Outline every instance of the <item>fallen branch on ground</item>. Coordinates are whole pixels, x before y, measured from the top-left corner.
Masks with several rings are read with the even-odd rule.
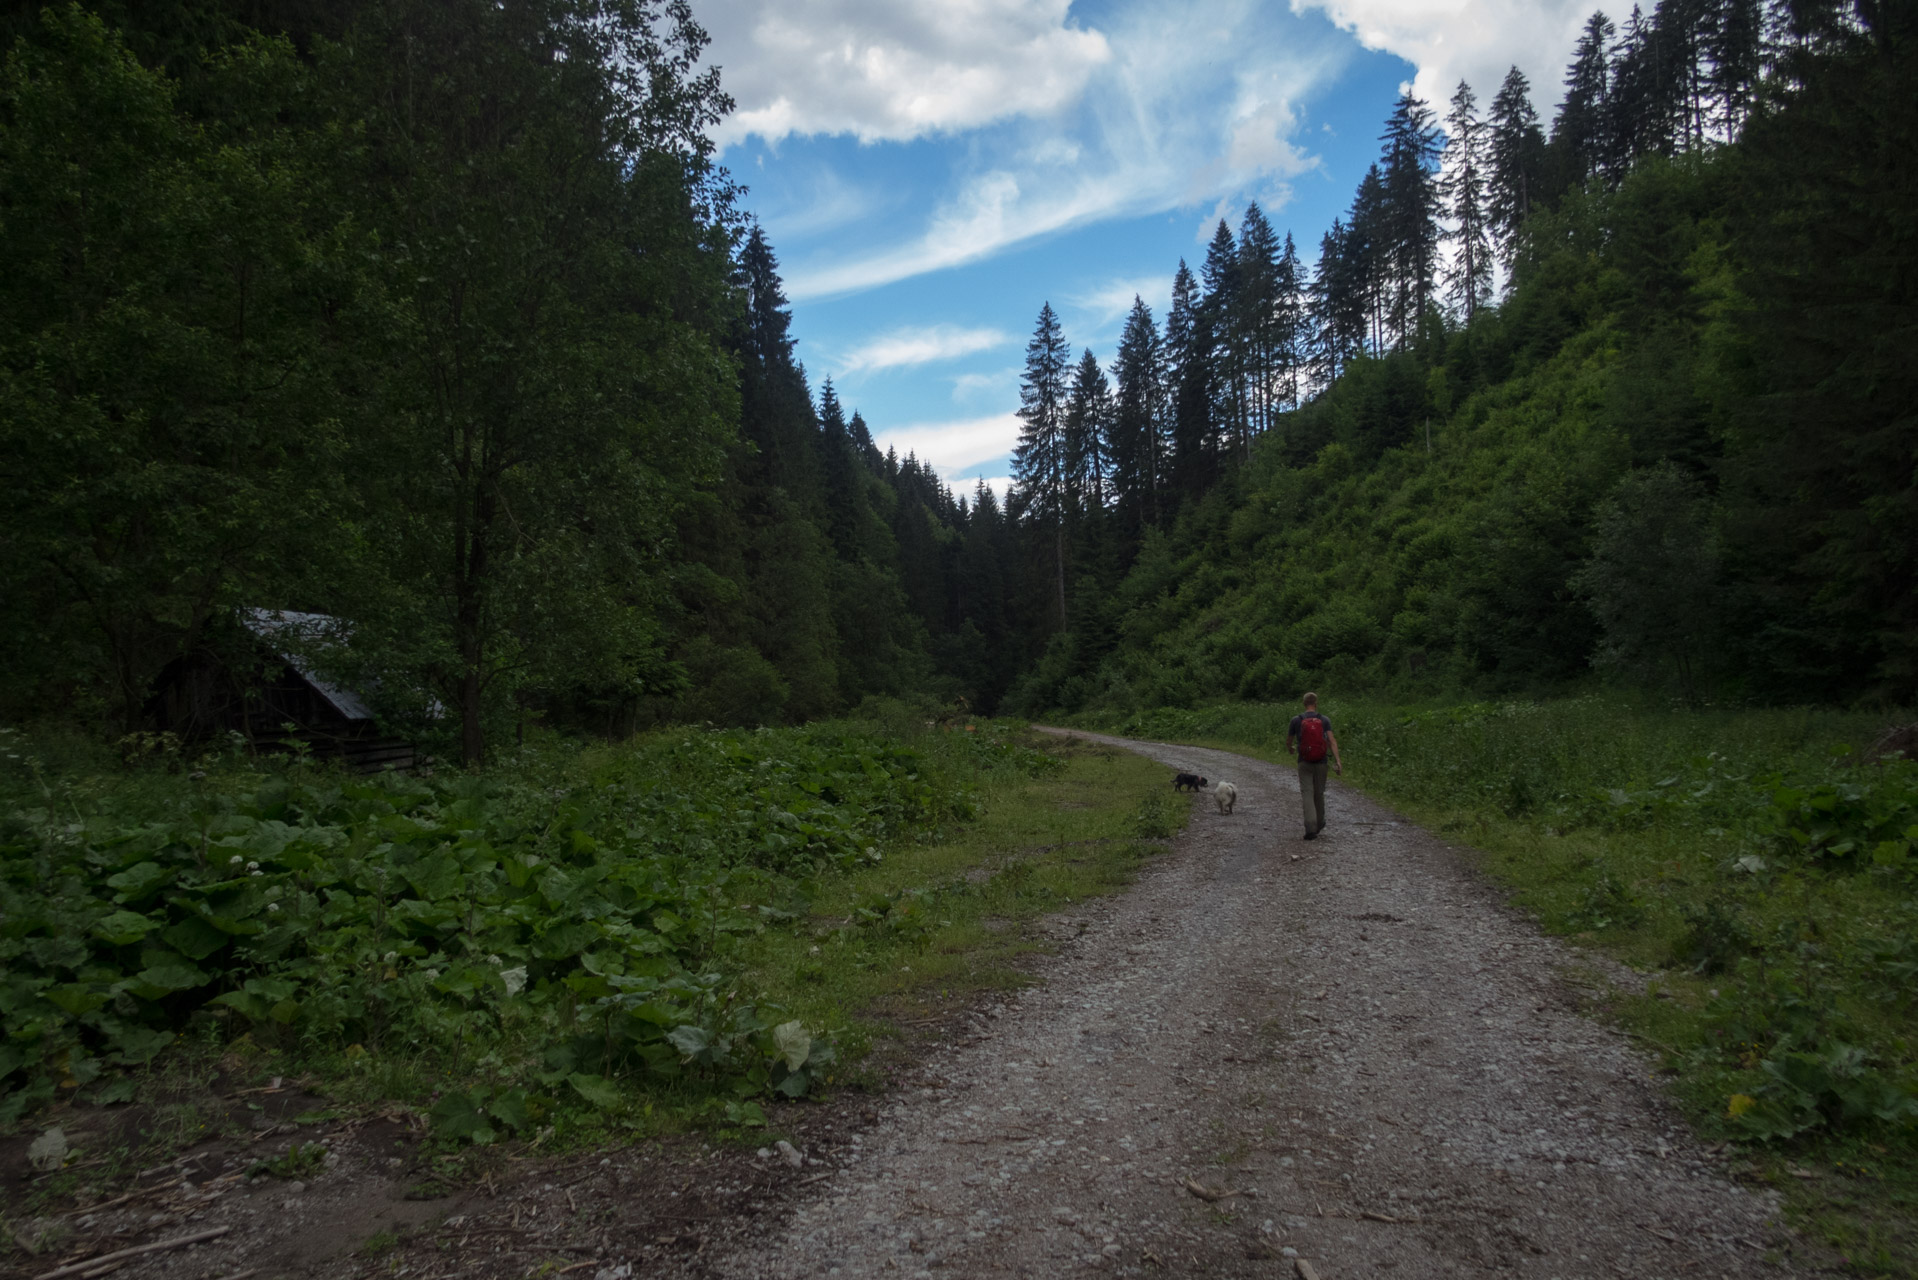
[[[93,1271],[113,1262],[149,1253],[174,1249],[225,1235],[232,1230],[231,1226],[220,1226],[172,1239],[129,1248],[66,1265],[41,1275],[35,1280],[56,1280]]]

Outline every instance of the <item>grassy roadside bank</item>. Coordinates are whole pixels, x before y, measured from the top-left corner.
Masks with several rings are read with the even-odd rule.
[[[1782,1189],[1797,1221],[1864,1276],[1918,1276],[1918,765],[1864,763],[1865,749],[1905,716],[1828,710],[1694,711],[1594,697],[1553,702],[1408,708],[1358,699],[1327,704],[1345,752],[1347,781],[1477,852],[1479,863],[1550,931],[1618,958],[1648,976],[1642,993],[1610,992],[1604,1011],[1659,1056],[1679,1099],[1705,1138],[1742,1143],[1752,1174]],[[1080,722],[1127,736],[1189,742],[1281,761],[1291,706],[1242,704]]]
[[[62,1127],[71,1168],[20,1172],[40,1205],[91,1192],[222,1123],[218,1099],[279,1075],[324,1096],[328,1112],[399,1107],[425,1116],[443,1149],[538,1145],[550,1151],[691,1128],[744,1136],[766,1124],[766,1103],[868,1081],[867,1056],[901,1018],[933,1015],[1021,979],[1021,956],[1045,945],[1026,925],[1081,898],[1116,889],[1184,820],[1155,767],[1126,752],[1028,737],[1018,725],[984,722],[940,732],[902,710],[879,720],[750,733],[679,731],[616,747],[541,742],[489,773],[363,780],[297,764],[267,771],[241,757],[121,764],[13,739],[11,768],[1,781],[0,1018],[5,1018],[0,1101],[18,1138]]]

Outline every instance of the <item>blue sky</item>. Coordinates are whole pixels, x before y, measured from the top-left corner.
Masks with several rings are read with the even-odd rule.
[[[1510,64],[1531,76],[1540,112],[1549,116],[1559,78],[1591,0],[763,0],[709,0],[696,11],[715,39],[710,53],[739,108],[721,130],[722,160],[750,190],[744,204],[766,227],[794,305],[794,334],[816,389],[827,375],[885,445],[916,453],[963,490],[981,476],[1001,488],[1014,438],[1023,347],[1043,302],[1059,311],[1068,340],[1108,363],[1134,292],[1160,317],[1179,259],[1197,267],[1217,220],[1236,222],[1254,199],[1311,261],[1324,228],[1347,206],[1397,94],[1409,82],[1441,112],[1461,76],[1488,102]]]

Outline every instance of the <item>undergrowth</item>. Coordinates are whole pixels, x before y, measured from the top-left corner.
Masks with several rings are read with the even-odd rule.
[[[1864,749],[1904,716],[1831,709],[1695,710],[1594,696],[1545,702],[1476,703],[1415,709],[1364,700],[1326,701],[1345,756],[1346,780],[1480,852],[1480,862],[1553,932],[1573,936],[1652,975],[1644,994],[1617,994],[1611,1011],[1658,1054],[1703,1133],[1743,1144],[1758,1169],[1786,1190],[1796,1213],[1863,1274],[1912,1276],[1918,1252],[1918,763],[1864,760]],[[1233,704],[1201,709],[1154,711],[1102,723],[1130,736],[1206,743],[1282,761],[1291,705]]]
[[[820,1013],[799,1014],[751,972],[754,938],[809,931],[816,907],[888,860],[974,825],[982,796],[1056,773],[1062,765],[999,723],[940,733],[901,713],[886,720],[747,732],[672,731],[624,746],[581,747],[538,735],[514,758],[484,772],[357,777],[299,762],[270,767],[238,754],[185,757],[169,742],[124,766],[71,743],[6,732],[0,777],[0,1127],[13,1127],[52,1104],[105,1105],[132,1098],[160,1060],[204,1055],[310,1073],[344,1094],[427,1103],[441,1137],[482,1142],[543,1130],[583,1112],[639,1126],[661,1100],[743,1126],[764,1121],[756,1098],[801,1095],[834,1075],[838,1045]],[[855,908],[852,928],[928,937],[941,889],[901,884]]]

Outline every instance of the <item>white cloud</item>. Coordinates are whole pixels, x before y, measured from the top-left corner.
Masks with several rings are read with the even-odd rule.
[[[1562,76],[1581,27],[1594,8],[1612,8],[1621,19],[1630,4],[1604,5],[1592,0],[1290,0],[1294,13],[1316,8],[1353,34],[1367,47],[1397,54],[1418,67],[1413,89],[1442,115],[1461,78],[1473,86],[1483,111],[1512,65],[1518,66],[1530,80],[1535,104],[1547,118],[1558,98]]]
[[[948,480],[982,464],[1008,455],[1016,444],[1021,424],[1016,414],[1008,412],[979,418],[941,423],[917,424],[876,433],[876,441],[881,449],[894,449],[902,456],[914,454]]]
[[[1109,56],[1087,79],[1075,109],[1040,120],[1013,121],[973,143],[967,166],[917,232],[858,255],[834,254],[787,264],[787,292],[797,301],[853,292],[988,258],[1008,248],[1088,223],[1257,195],[1273,214],[1290,198],[1286,182],[1317,165],[1293,138],[1299,127],[1296,104],[1337,73],[1350,51],[1343,39],[1314,45],[1289,24],[1275,24],[1259,0],[1195,0],[1183,5],[1137,4],[1111,14],[1105,36]]]
[[[856,348],[840,362],[840,373],[845,374],[868,373],[891,368],[917,365],[956,358],[988,350],[1012,341],[1011,335],[995,328],[962,328],[946,324],[920,328],[903,328],[874,339]]]
[[[1070,0],[736,0],[700,11],[714,41],[708,59],[719,65],[738,109],[719,131],[722,146],[755,135],[773,143],[789,135],[847,134],[866,142],[896,141],[969,128],[1019,115],[1048,113],[1076,100],[1090,74],[1110,56],[1104,36],[1067,22]]]
[[[993,372],[970,372],[962,374],[953,379],[952,400],[962,403],[977,403],[985,401],[1008,403],[1017,398],[1019,385],[1023,370],[1022,366],[1010,366]]]

